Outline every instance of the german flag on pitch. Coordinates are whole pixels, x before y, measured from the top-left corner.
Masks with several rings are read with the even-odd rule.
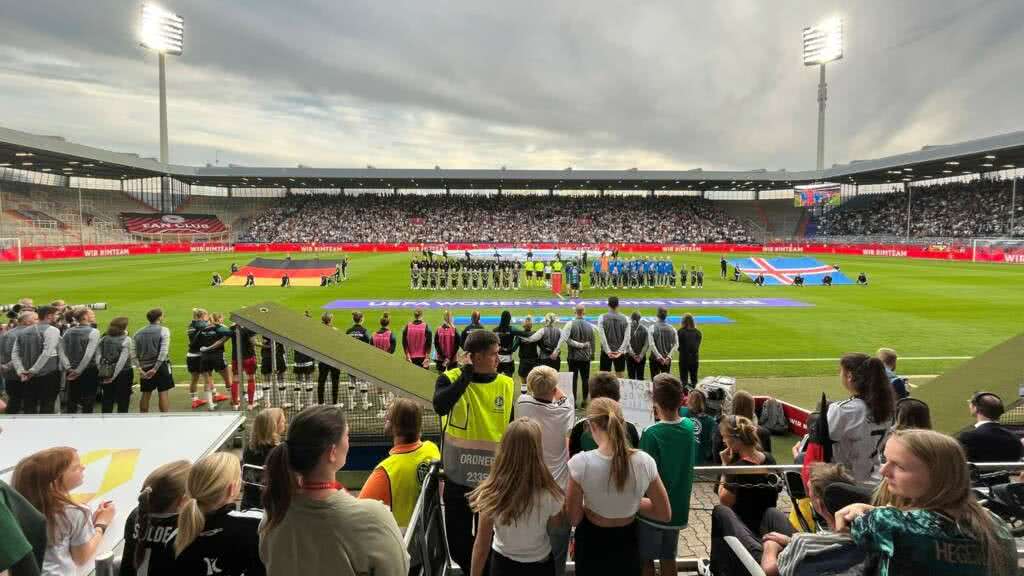
[[[229,286],[244,286],[248,273],[254,275],[256,286],[280,286],[282,276],[289,275],[291,286],[320,286],[321,276],[332,276],[341,260],[314,259],[310,260],[292,260],[257,258],[240,268],[238,272],[231,275],[223,283]]]

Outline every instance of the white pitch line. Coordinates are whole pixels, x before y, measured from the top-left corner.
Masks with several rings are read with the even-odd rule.
[[[717,363],[748,363],[771,362],[834,362],[839,360],[839,357],[824,357],[820,358],[757,358],[735,359],[716,359],[700,360],[700,364]],[[927,361],[938,360],[968,360],[974,358],[971,356],[902,356],[898,359],[902,361],[909,360]],[[924,378],[935,377],[935,375],[919,375],[909,377],[916,378]],[[186,365],[171,365],[175,369],[181,369],[186,368]],[[599,364],[599,360],[595,360],[590,363],[593,365]]]
[[[838,361],[839,357],[824,357],[820,358],[762,358],[740,359],[701,359],[699,363],[745,363],[768,362],[813,362]],[[914,357],[904,356],[900,356],[898,360],[919,360],[923,361],[940,360],[965,360],[973,358],[972,356],[918,356]]]

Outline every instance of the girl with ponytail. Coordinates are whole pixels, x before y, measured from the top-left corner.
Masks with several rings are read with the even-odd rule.
[[[145,478],[138,500],[138,506],[128,517],[124,531],[125,542],[119,576],[134,576],[138,573],[154,576],[175,574],[174,567],[175,560],[174,541],[177,529],[178,512],[186,500],[187,482],[192,466],[187,460],[178,460],[158,467]]]
[[[258,576],[266,573],[258,554],[258,530],[262,515],[259,511],[235,512],[235,505],[241,491],[241,463],[236,455],[226,452],[218,452],[204,457],[195,463],[188,475],[186,498],[179,512],[174,547],[175,560],[174,574],[218,574],[222,576]]]
[[[850,399],[831,404],[826,412],[830,439],[834,443],[833,462],[844,465],[858,482],[877,483],[880,464],[880,448],[886,433],[891,426],[895,411],[895,396],[883,363],[880,359],[860,353],[847,353],[840,359],[839,368],[841,382],[851,395]]]
[[[587,409],[588,424],[598,449],[577,453],[569,462],[570,479],[566,499],[566,508],[571,521],[576,527],[576,570],[578,574],[641,574],[642,562],[639,556],[635,518],[638,512],[655,521],[668,522],[671,518],[671,508],[666,490],[659,476],[655,460],[647,454],[629,447],[625,423],[620,405],[609,398],[599,398],[592,401]]]
[[[265,469],[266,486],[262,498],[265,517],[260,529],[260,555],[271,576],[315,576],[341,573],[372,574],[376,576],[407,576],[408,560],[401,533],[391,512],[378,500],[358,500],[343,489],[335,479],[337,473],[345,464],[349,445],[347,424],[342,410],[334,406],[313,406],[297,414],[289,424],[288,438],[273,448],[267,458]]]

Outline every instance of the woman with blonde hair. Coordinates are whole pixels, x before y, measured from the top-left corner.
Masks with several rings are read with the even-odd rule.
[[[576,572],[584,576],[591,574],[640,575],[643,561],[639,558],[636,524],[637,512],[654,521],[669,522],[672,513],[666,489],[659,476],[656,462],[649,454],[629,447],[621,406],[611,398],[599,398],[591,401],[587,409],[587,422],[598,449],[578,453],[569,460],[570,477],[566,499],[566,507],[571,523],[576,525],[575,546]]]
[[[248,472],[244,465],[263,467],[271,450],[280,443],[287,428],[287,422],[284,410],[280,408],[275,407],[263,410],[255,417],[249,439],[242,456],[243,472],[243,492],[241,509],[261,508],[261,487],[265,482],[261,471]]]
[[[556,574],[551,544],[548,535],[548,527],[556,525],[562,512],[564,493],[555,481],[543,461],[541,441],[542,432],[540,424],[522,416],[510,424],[503,435],[488,477],[478,487],[468,494],[471,508],[480,516],[473,551],[471,576],[483,576],[489,558],[489,575],[513,575]]]
[[[138,500],[138,506],[127,518],[124,533],[124,550],[118,576],[134,576],[138,573],[154,576],[174,575],[174,537],[176,533],[178,513],[186,498],[188,477],[192,466],[187,460],[178,460],[158,467],[145,478]]]
[[[259,557],[259,526],[262,516],[258,511],[236,512],[234,505],[238,498],[241,486],[241,466],[238,458],[229,452],[218,452],[201,458],[190,470],[187,485],[187,497],[179,512],[174,550],[176,558],[174,568],[177,574],[218,574],[224,576],[252,576],[265,574],[265,569]]]
[[[1016,573],[1017,558],[1014,541],[1006,524],[980,506],[970,490],[970,475],[963,449],[954,438],[938,432],[920,429],[902,429],[893,431],[885,447],[885,463],[881,468],[882,480],[874,495],[874,505],[852,504],[836,512],[837,532],[848,531],[859,547],[880,557],[879,574],[940,574],[1009,576]]]
[[[115,513],[114,503],[108,501],[101,503],[94,512],[85,506],[74,502],[70,492],[83,484],[85,467],[81,463],[77,451],[69,447],[56,447],[40,451],[21,460],[14,470],[12,481],[13,488],[32,504],[45,518],[47,529],[47,545],[41,570],[42,575],[59,576],[77,573],[79,568],[92,560]]]
[[[738,517],[754,534],[762,535],[762,521],[767,510],[776,506],[777,502],[778,490],[771,486],[771,477],[767,474],[744,474],[740,475],[724,475],[718,488],[719,503],[732,509]],[[770,453],[762,451],[756,426],[746,417],[733,415],[724,417],[718,426],[726,447],[719,453],[722,464],[728,466],[752,466],[775,465],[776,461]]]
[[[561,361],[559,355],[552,359],[551,355],[559,351],[559,346],[561,335],[561,330],[554,325],[558,319],[558,315],[554,313],[547,313],[544,318],[544,324],[542,328],[530,336],[522,339],[522,342],[528,343],[539,342],[540,353],[539,364],[544,365],[548,365],[557,371],[560,369]]]

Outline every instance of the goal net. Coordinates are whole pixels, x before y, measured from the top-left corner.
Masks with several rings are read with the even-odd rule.
[[[999,262],[1024,264],[1024,239],[998,238],[991,239],[972,239],[972,262]]]
[[[0,262],[22,262],[22,249],[21,240],[18,238],[0,238]]]

